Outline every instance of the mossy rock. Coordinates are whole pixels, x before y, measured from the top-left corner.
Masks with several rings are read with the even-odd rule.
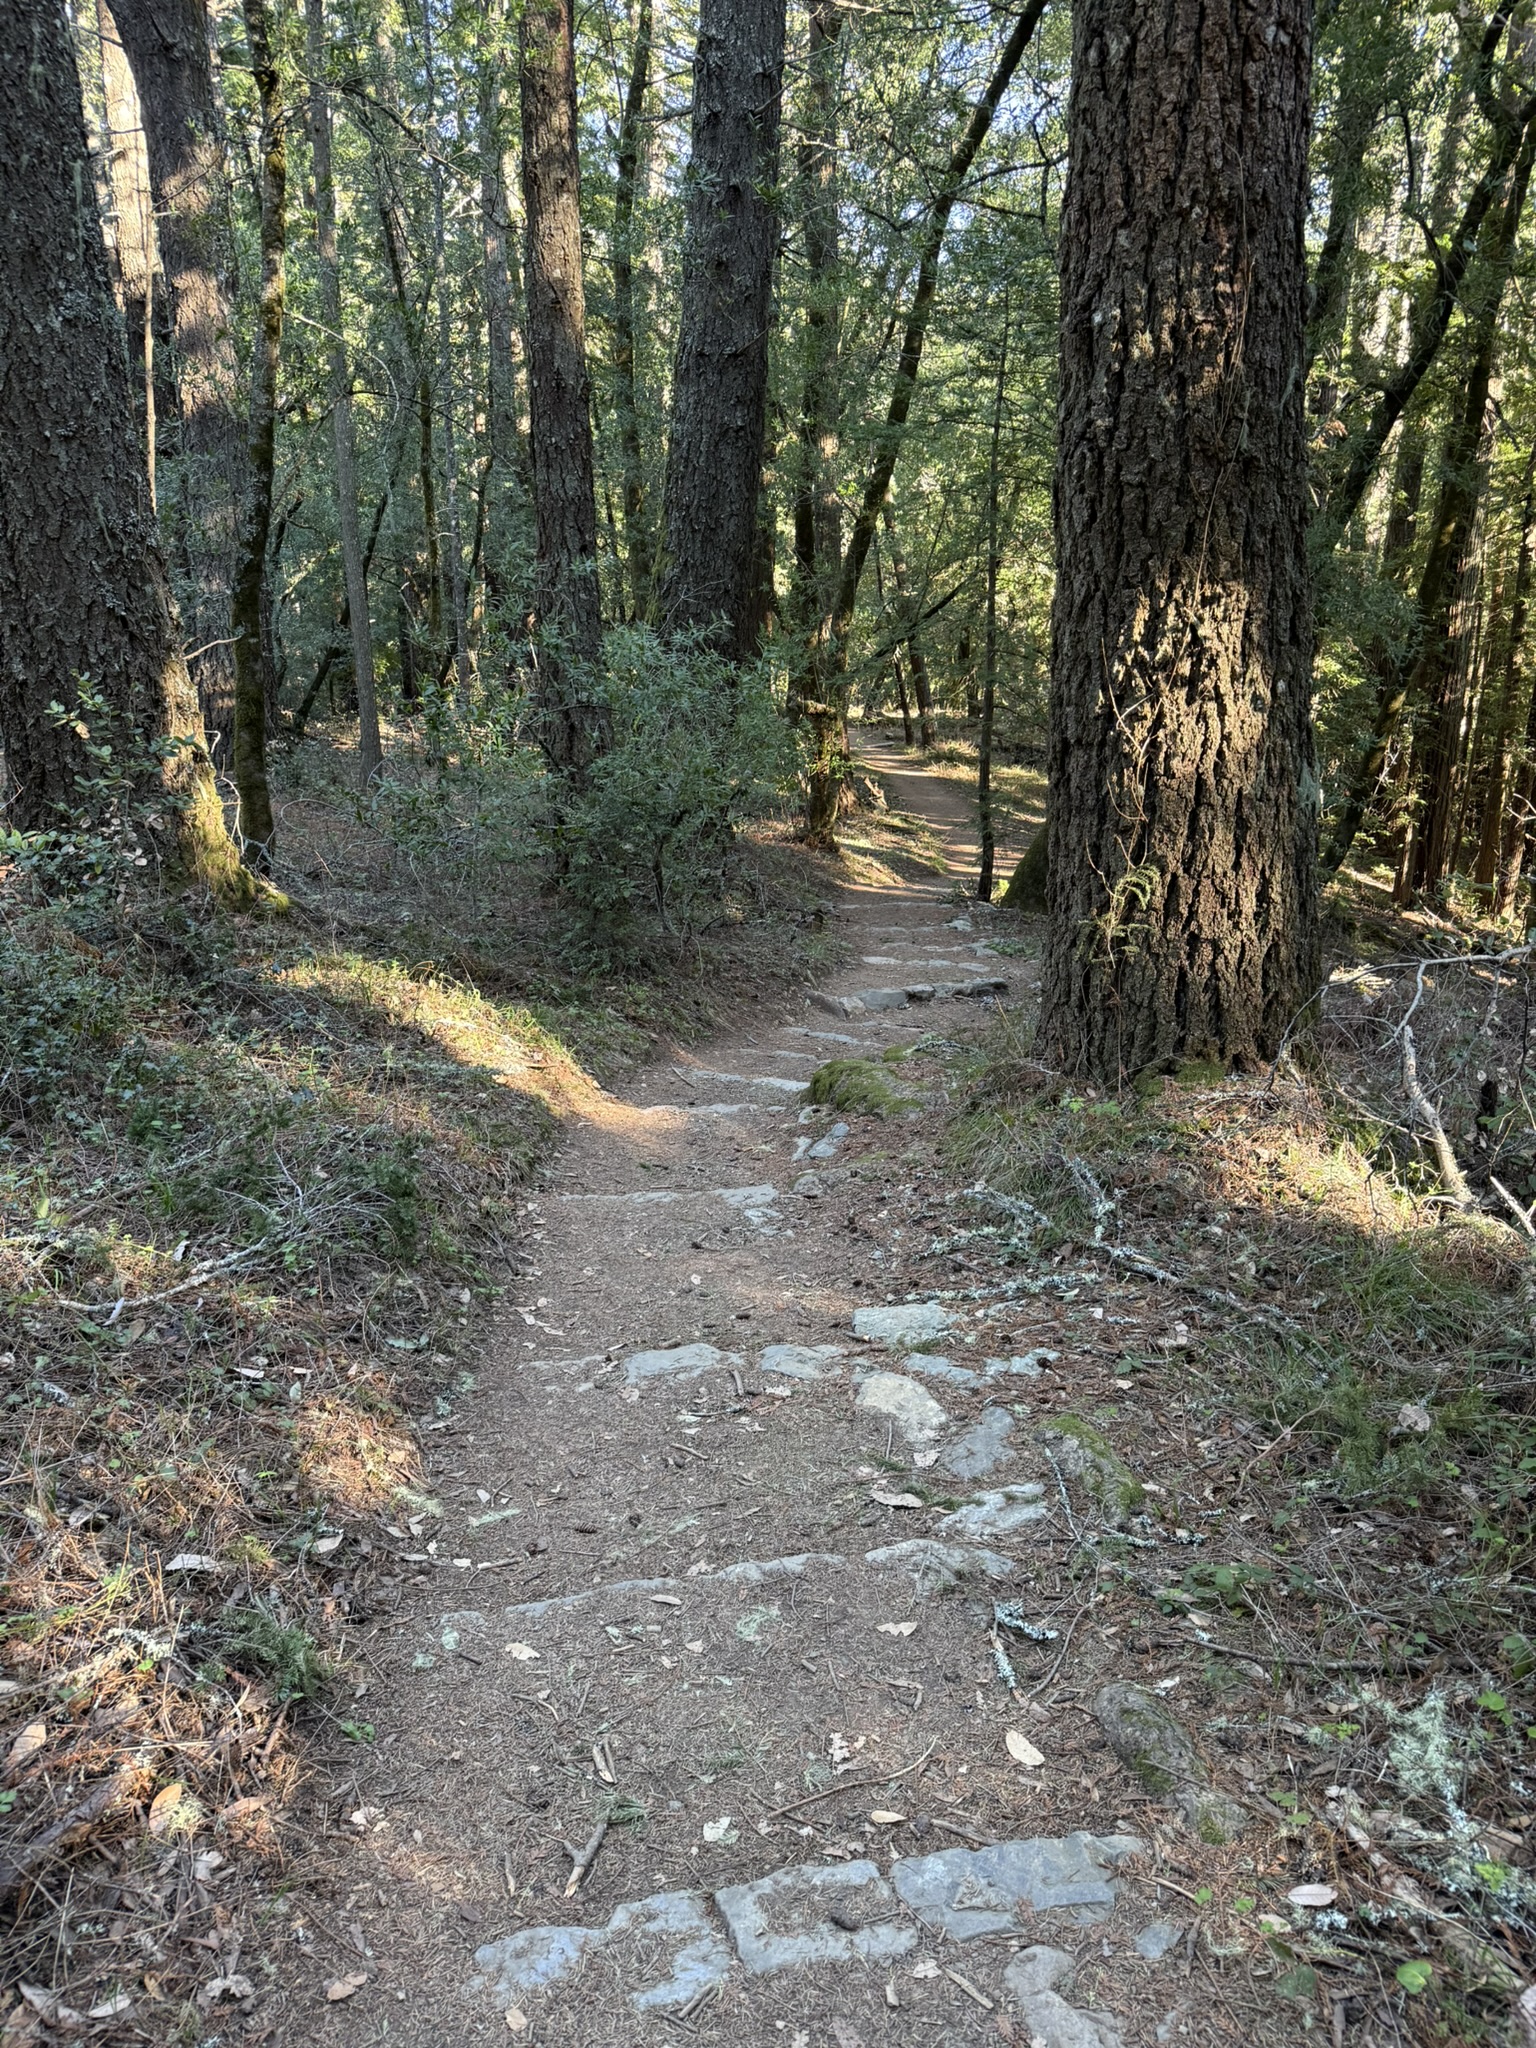
[[[1113,1682],[1100,1690],[1093,1709],[1115,1754],[1148,1794],[1176,1809],[1202,1840],[1217,1846],[1229,1842],[1242,1832],[1248,1816],[1243,1808],[1211,1785],[1209,1771],[1167,1703],[1131,1682]]]
[[[1042,825],[1036,832],[1018,863],[1000,900],[1000,907],[1032,913],[1042,913],[1047,909],[1046,894],[1048,875],[1048,835],[1046,826]]]
[[[894,1089],[880,1063],[864,1059],[850,1058],[829,1061],[812,1073],[807,1091],[809,1101],[847,1113],[878,1116],[889,1116],[920,1108],[922,1104]]]
[[[1035,1433],[1047,1445],[1064,1475],[1083,1480],[1110,1526],[1117,1526],[1144,1504],[1145,1494],[1141,1483],[1097,1426],[1072,1413],[1055,1416]]]

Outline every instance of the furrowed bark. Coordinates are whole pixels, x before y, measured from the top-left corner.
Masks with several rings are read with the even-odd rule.
[[[631,607],[636,620],[649,617],[655,564],[648,510],[645,471],[636,392],[635,213],[645,102],[649,86],[653,28],[652,0],[639,0],[631,62],[623,104],[617,155],[613,229],[614,339],[613,372],[622,464],[624,533]]]

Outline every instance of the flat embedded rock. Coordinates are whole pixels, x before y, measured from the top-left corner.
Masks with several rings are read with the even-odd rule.
[[[900,1859],[891,1866],[891,1880],[899,1897],[926,1923],[957,1942],[1019,1931],[1022,1912],[1063,1911],[1081,1925],[1106,1919],[1117,1901],[1117,1887],[1110,1873],[1117,1862],[1143,1847],[1136,1837],[1075,1834],[1062,1838],[1036,1838],[997,1844],[978,1850],[952,1849],[927,1856]]]
[[[1051,1349],[1040,1348],[1021,1355],[1014,1355],[1006,1358],[988,1357],[983,1362],[983,1368],[988,1378],[1011,1376],[1031,1378],[1041,1377],[1044,1364],[1053,1363],[1059,1359],[1060,1353]]]
[[[551,1988],[606,1952],[637,2010],[683,2006],[700,1993],[723,1982],[731,1968],[732,1954],[708,1917],[704,1900],[693,1892],[661,1893],[619,1906],[604,1927],[551,1927],[527,1929],[481,1947],[475,1953],[476,1974],[467,1987],[472,1996],[494,1994],[501,2003]]]
[[[1161,1961],[1179,1942],[1184,1932],[1181,1924],[1161,1918],[1150,1923],[1133,1937],[1133,1946],[1143,1959],[1153,1962]]]
[[[945,1427],[949,1419],[947,1413],[931,1395],[915,1381],[900,1374],[882,1372],[872,1374],[860,1385],[856,1398],[856,1406],[890,1417],[911,1445],[922,1446],[931,1443]]]
[[[920,1372],[926,1377],[962,1387],[975,1387],[982,1384],[981,1376],[970,1368],[958,1366],[946,1356],[921,1352],[908,1352],[904,1361],[908,1371]]]
[[[906,988],[882,988],[860,991],[856,999],[863,1011],[881,1011],[902,1008],[907,1005],[908,997]]]
[[[844,1348],[836,1345],[808,1346],[780,1344],[765,1347],[758,1356],[759,1373],[804,1380],[819,1380],[825,1371],[845,1355]]]
[[[1070,1980],[1075,1969],[1074,1959],[1064,1951],[1035,1944],[1021,1953],[1009,1966],[1004,1975],[1004,1985],[1018,2007],[1026,2036],[1035,2048],[1125,2048],[1120,2024],[1112,2015],[1094,2014],[1071,2006],[1056,1987]]]
[[[738,1354],[724,1352],[711,1344],[699,1342],[677,1347],[633,1353],[624,1362],[625,1378],[630,1385],[638,1385],[649,1380],[666,1378],[683,1379],[695,1378],[712,1369],[740,1368],[743,1361]]]
[[[939,1537],[984,1543],[1025,1533],[1042,1534],[1051,1512],[1042,1500],[1043,1487],[1033,1481],[981,1493],[974,1501],[943,1518],[935,1527]]]
[[[973,1480],[987,1476],[1008,1460],[1015,1429],[1014,1419],[1003,1408],[985,1409],[979,1420],[942,1450],[939,1461],[947,1471],[964,1480]]]
[[[927,1598],[966,1584],[1008,1580],[1016,1570],[1012,1560],[985,1549],[919,1537],[866,1552],[864,1561],[876,1569],[902,1569],[912,1573],[918,1598]]]
[[[853,1326],[856,1337],[897,1350],[924,1351],[951,1329],[951,1317],[941,1304],[934,1302],[915,1302],[864,1308],[854,1311]]]
[[[722,1889],[713,1895],[739,1956],[748,1970],[759,1974],[812,1963],[863,1960],[886,1961],[907,1953],[916,1943],[916,1931],[902,1920],[899,1899],[872,1861],[858,1860],[836,1866],[790,1866],[755,1882]]]

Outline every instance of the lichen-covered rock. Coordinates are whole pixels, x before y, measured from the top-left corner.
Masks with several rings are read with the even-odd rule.
[[[865,1562],[877,1569],[902,1569],[912,1573],[918,1598],[927,1598],[963,1585],[1007,1581],[1016,1570],[1011,1560],[986,1549],[919,1538],[871,1550],[865,1554]]]
[[[1037,1536],[1046,1534],[1051,1511],[1041,1498],[1043,1488],[1033,1481],[981,1493],[975,1500],[941,1519],[935,1528],[941,1538],[984,1543],[1026,1535]]]
[[[1104,1686],[1095,1699],[1095,1713],[1114,1752],[1147,1793],[1177,1810],[1205,1841],[1225,1843],[1241,1833],[1247,1818],[1244,1809],[1211,1786],[1209,1772],[1189,1737],[1166,1703],[1133,1683],[1121,1681]]]
[[[1141,1484],[1104,1435],[1096,1426],[1071,1413],[1056,1416],[1035,1430],[1036,1439],[1047,1449],[1062,1475],[1080,1480],[1094,1499],[1106,1523],[1117,1528],[1144,1503],[1144,1492]]]
[[[1003,1408],[984,1409],[978,1421],[944,1448],[940,1461],[949,1472],[964,1480],[973,1480],[987,1476],[1007,1460],[1015,1425],[1012,1417]]]
[[[857,1406],[889,1417],[912,1445],[920,1447],[932,1443],[949,1420],[946,1412],[932,1396],[915,1381],[902,1375],[882,1372],[873,1374],[863,1381],[856,1397]]]
[[[909,1302],[855,1310],[853,1322],[854,1332],[861,1339],[898,1350],[925,1351],[952,1328],[950,1316],[942,1304],[934,1302]]]

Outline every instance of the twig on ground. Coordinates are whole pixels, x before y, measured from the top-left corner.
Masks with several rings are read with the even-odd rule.
[[[573,1859],[571,1871],[565,1887],[564,1896],[570,1898],[576,1894],[600,1851],[608,1829],[608,1819],[605,1815],[598,1823],[582,1848],[576,1851],[570,1843],[564,1845]]]
[[[841,1792],[881,1787],[911,1775],[920,1770],[932,1754],[937,1745],[936,1737],[918,1759],[899,1770],[873,1777],[838,1781],[770,1811],[763,1816],[763,1820],[772,1820]]]

